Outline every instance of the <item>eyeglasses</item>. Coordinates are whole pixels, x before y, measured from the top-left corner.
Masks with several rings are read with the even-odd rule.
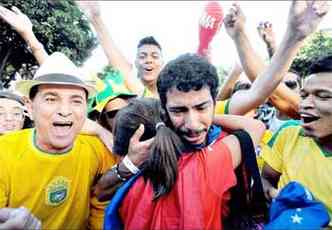
[[[104,113],[107,119],[113,119],[116,115],[119,110],[114,110],[105,112]]]

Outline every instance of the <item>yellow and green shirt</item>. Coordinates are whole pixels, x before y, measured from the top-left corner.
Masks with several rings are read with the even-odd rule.
[[[304,136],[302,127],[299,125],[292,125],[287,127],[286,125],[276,133],[266,147],[262,151],[262,156],[265,162],[275,170],[281,174],[278,184],[278,189],[282,188],[291,181],[296,181],[307,187],[313,194],[315,198],[325,204],[329,212],[331,218],[332,216],[332,184],[331,180],[332,170],[332,153],[328,153],[321,149],[318,143],[311,137]]]
[[[35,216],[41,220],[43,229],[86,229],[89,225],[91,229],[102,228],[104,208],[106,204],[98,202],[92,194],[91,189],[99,176],[116,163],[116,157],[110,153],[97,137],[85,135],[78,135],[71,150],[65,153],[55,155],[41,151],[34,143],[34,129],[29,129],[11,133],[0,137],[0,208],[6,207],[10,207],[14,208],[23,206],[29,209]]]

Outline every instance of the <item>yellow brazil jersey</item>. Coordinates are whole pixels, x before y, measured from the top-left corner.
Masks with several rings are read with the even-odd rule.
[[[225,100],[223,101],[217,101],[216,103],[215,110],[215,114],[220,115],[229,114],[229,104],[230,100]]]
[[[299,125],[293,125],[283,128],[273,136],[268,145],[262,151],[262,157],[266,163],[281,174],[278,184],[278,189],[282,188],[291,181],[296,181],[307,187],[313,194],[315,198],[325,204],[329,212],[331,218],[332,216],[332,185],[331,181],[332,169],[332,153],[328,153],[323,151],[313,138],[304,136],[302,127]]]
[[[88,225],[92,228],[102,228],[103,220],[103,210],[106,204],[97,202],[91,193],[91,189],[97,178],[113,165],[117,160],[96,137],[85,135],[78,135],[71,150],[65,153],[57,154],[52,154],[43,152],[36,147],[34,143],[35,129],[29,129],[11,133],[0,137],[0,208],[5,207],[18,207],[22,206],[26,207],[37,217],[41,220],[43,229],[86,229]]]
[[[144,91],[143,92],[142,97],[155,98],[159,99],[158,95],[154,95],[148,88],[144,87]]]

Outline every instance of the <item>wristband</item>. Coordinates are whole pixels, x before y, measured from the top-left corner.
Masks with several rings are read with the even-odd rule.
[[[135,166],[132,162],[127,155],[126,155],[124,159],[122,161],[123,163],[132,174],[136,174],[141,171],[140,170],[140,169]]]
[[[112,167],[112,171],[116,174],[117,178],[123,182],[127,180],[127,179],[121,176],[118,169],[118,164],[117,164]]]

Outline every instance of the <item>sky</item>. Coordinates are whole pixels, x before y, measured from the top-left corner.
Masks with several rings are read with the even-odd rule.
[[[129,61],[133,63],[135,58],[137,42],[143,37],[152,35],[158,40],[162,47],[165,62],[175,58],[179,55],[184,53],[196,51],[198,44],[198,22],[207,1],[100,1],[102,17],[114,41]],[[255,48],[263,58],[267,57],[265,46],[259,37],[256,28],[260,21],[271,21],[276,35],[277,42],[280,42],[285,31],[290,1],[238,1],[246,17],[246,26],[249,38],[254,45]],[[230,68],[234,62],[238,60],[237,54],[233,42],[227,34],[223,26],[212,42],[212,63],[218,66],[222,65],[226,69]],[[94,50],[92,55],[86,62],[82,68],[84,72],[90,73],[100,70],[103,66],[107,64],[107,60],[100,46]],[[329,12],[321,23],[319,28],[327,28],[332,27],[332,12]],[[218,1],[226,14],[233,1]]]

